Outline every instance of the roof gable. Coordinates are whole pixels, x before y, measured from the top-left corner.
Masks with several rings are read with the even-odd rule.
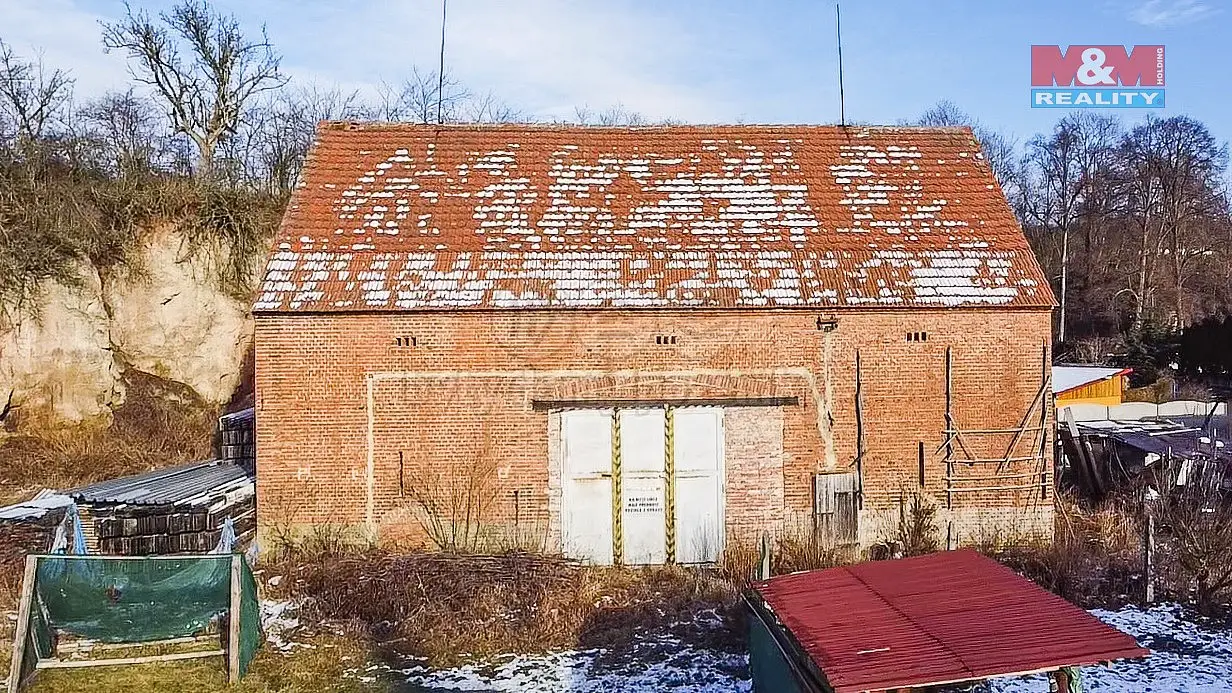
[[[1051,291],[973,138],[966,129],[731,126],[624,128],[541,126],[438,126],[324,123],[284,220],[255,309],[329,311],[544,307],[781,307],[1026,305],[1051,306]]]

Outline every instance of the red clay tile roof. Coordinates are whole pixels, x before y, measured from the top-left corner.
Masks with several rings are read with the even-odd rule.
[[[872,691],[960,682],[1138,657],[1150,654],[1130,637],[994,561],[969,549],[893,561],[882,561],[776,577],[753,587],[837,693]]]
[[[328,311],[562,307],[641,307],[1052,306],[1052,291],[968,129],[954,128],[876,128],[820,126],[689,126],[614,128],[519,125],[459,126],[323,123],[269,260],[256,311]]]

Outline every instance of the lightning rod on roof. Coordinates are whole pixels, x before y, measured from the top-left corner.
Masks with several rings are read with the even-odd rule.
[[[443,124],[443,95],[445,63],[446,18],[447,0],[442,0],[442,21],[439,65],[438,72],[438,84],[437,125]]]
[[[841,42],[841,15],[839,3],[836,3],[836,35],[838,62],[838,77],[840,104],[840,126],[845,126],[845,104],[843,78],[842,43]]]

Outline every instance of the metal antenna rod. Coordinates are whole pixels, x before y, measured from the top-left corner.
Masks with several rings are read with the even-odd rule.
[[[447,0],[442,0],[442,20],[441,33],[440,56],[438,74],[438,96],[437,119],[438,126],[443,123],[443,92],[445,73],[445,52]]]
[[[845,104],[843,78],[842,46],[841,41],[841,19],[840,6],[836,2],[836,29],[838,56],[838,75],[840,98],[840,126],[845,126]]]

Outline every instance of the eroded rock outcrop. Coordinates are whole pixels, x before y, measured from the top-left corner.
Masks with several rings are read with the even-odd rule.
[[[221,291],[205,256],[191,253],[186,238],[170,229],[162,229],[148,238],[142,253],[143,273],[142,279],[110,280],[103,282],[103,296],[110,313],[110,331],[112,344],[129,365],[139,370],[189,386],[208,402],[221,404],[230,398],[241,376],[241,362],[252,336],[252,323],[247,306]]]
[[[10,329],[0,334],[0,399],[11,400],[12,411],[26,421],[42,425],[59,422],[75,423],[108,416],[112,408],[123,402],[124,394],[120,368],[112,350],[109,334],[110,325],[97,272],[90,265],[82,265],[77,272],[81,286],[69,287],[50,281],[41,288],[37,305],[22,312]]]
[[[19,312],[12,326],[0,329],[0,408],[12,394],[12,412],[3,426],[72,424],[96,420],[106,423],[112,410],[124,401],[123,371],[129,367],[187,385],[209,403],[225,403],[242,377],[242,363],[253,333],[247,303],[223,292],[213,275],[207,256],[190,253],[184,236],[169,226],[147,236],[133,271],[110,273],[101,279],[98,271],[86,262],[78,268],[79,286],[67,287],[49,281],[39,293],[36,307]]]

